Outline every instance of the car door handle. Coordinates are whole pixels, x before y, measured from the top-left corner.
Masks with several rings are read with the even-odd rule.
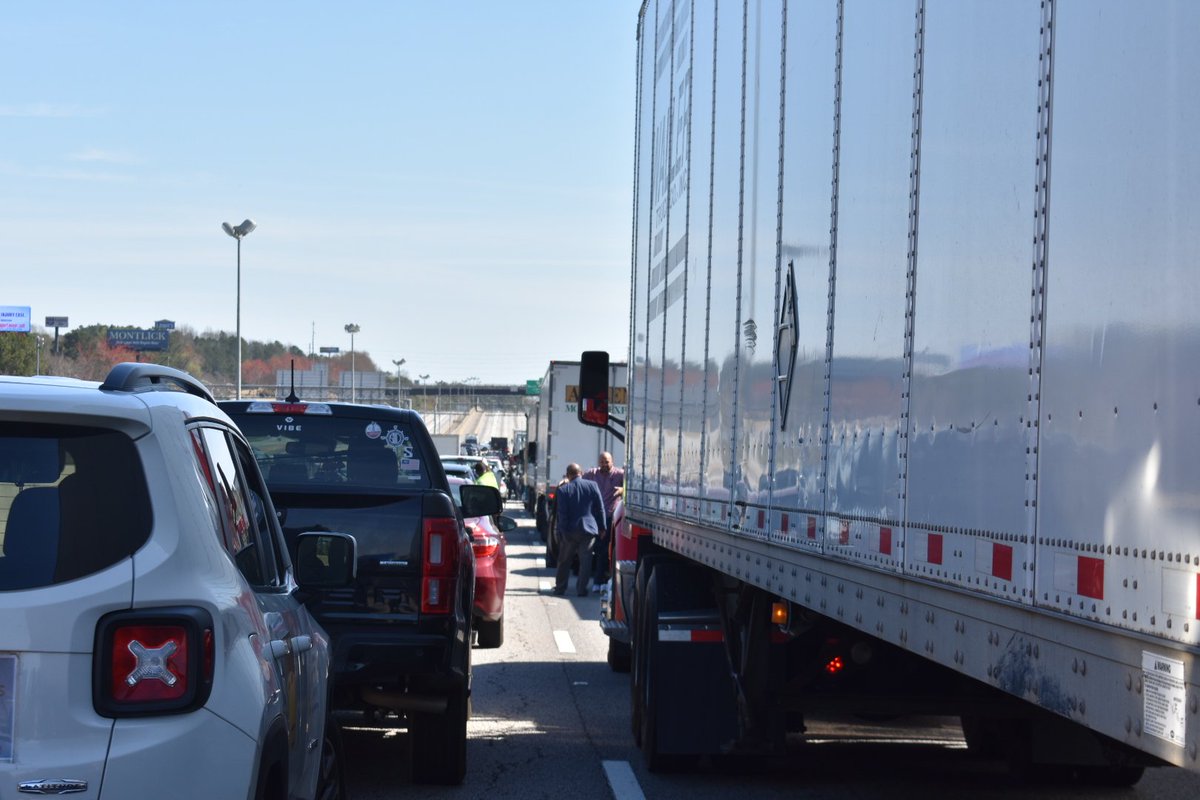
[[[272,640],[269,645],[272,656],[278,660],[289,655],[298,655],[312,649],[313,645],[312,637],[308,635],[299,635],[287,640],[281,639]]]

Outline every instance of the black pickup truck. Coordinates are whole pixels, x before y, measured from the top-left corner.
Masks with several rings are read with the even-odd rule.
[[[290,549],[302,531],[331,531],[352,534],[357,543],[357,575],[352,588],[327,591],[309,606],[333,640],[334,708],[369,713],[392,711],[406,718],[412,741],[412,776],[419,783],[458,784],[465,776],[467,722],[470,692],[474,556],[462,516],[482,516],[500,513],[500,495],[490,486],[462,486],[462,512],[455,505],[433,441],[419,416],[410,411],[373,405],[274,401],[228,401],[220,404],[246,435],[264,475]]]

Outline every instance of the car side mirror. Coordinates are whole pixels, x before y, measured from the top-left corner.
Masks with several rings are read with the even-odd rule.
[[[357,543],[353,536],[345,533],[327,532],[304,532],[297,537],[294,564],[297,584],[307,592],[343,588],[351,585],[355,581],[357,564]]]
[[[495,487],[479,484],[465,484],[459,487],[462,513],[464,517],[474,517],[491,516],[500,514],[503,508],[499,492]]]

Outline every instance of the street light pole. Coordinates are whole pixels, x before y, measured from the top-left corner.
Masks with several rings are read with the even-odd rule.
[[[406,363],[406,359],[402,358],[398,360],[392,360],[392,363],[396,366],[397,388],[397,407],[402,409],[401,400],[401,376],[400,367]]]
[[[422,397],[422,411],[426,412],[428,411],[427,394],[427,381],[430,375],[426,374],[422,374],[418,376],[423,386]]]
[[[241,268],[240,263],[240,250],[241,240],[247,235],[256,229],[256,223],[249,219],[245,219],[240,225],[233,226],[226,222],[222,223],[223,230],[230,236],[237,240],[237,274],[236,297],[236,351],[237,367],[236,390],[235,398],[240,401],[242,394],[242,343],[240,331]]]
[[[354,335],[360,331],[360,326],[353,323],[344,325],[344,330],[351,335],[351,353],[352,357],[351,378],[351,403],[356,402],[355,377],[356,368],[355,365],[355,356]]]

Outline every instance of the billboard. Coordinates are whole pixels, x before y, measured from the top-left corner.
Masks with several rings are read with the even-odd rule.
[[[107,336],[107,342],[110,347],[124,347],[139,351],[166,351],[169,346],[169,330],[161,329],[109,329]]]
[[[31,306],[0,306],[0,332],[16,332],[27,333],[31,331]]]

